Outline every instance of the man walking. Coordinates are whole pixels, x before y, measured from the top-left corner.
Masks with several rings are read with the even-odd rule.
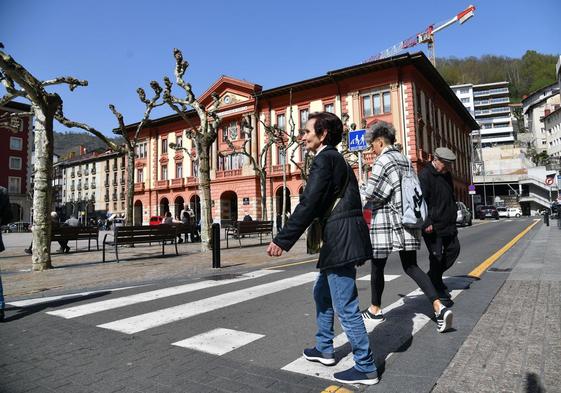
[[[12,220],[12,215],[9,198],[6,188],[0,186],[0,226],[8,224]],[[4,322],[4,314],[5,302],[3,293],[3,289],[1,275],[1,270],[0,273],[0,322]],[[2,239],[2,235],[0,230],[0,252],[4,251],[5,247]]]
[[[432,162],[420,171],[419,179],[428,208],[428,216],[423,229],[423,237],[429,252],[430,267],[428,274],[443,304],[448,307],[453,305],[450,295],[442,279],[443,273],[451,267],[456,260],[460,252],[460,246],[457,236],[456,222],[457,210],[452,177],[449,169],[456,159],[455,154],[449,149],[445,147],[440,147],[435,150],[434,158]]]

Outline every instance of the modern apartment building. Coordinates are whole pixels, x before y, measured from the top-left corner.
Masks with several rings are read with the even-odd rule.
[[[480,84],[464,84],[451,86],[451,88],[456,94],[460,100],[468,109],[480,126],[481,147],[487,147],[514,143],[515,137],[511,113],[509,93],[509,82],[500,82]]]
[[[547,114],[543,117],[543,121],[546,137],[547,152],[550,157],[557,157],[558,160],[561,159],[561,107],[559,107],[551,112]]]
[[[31,155],[33,143],[33,124],[31,116],[17,117],[9,117],[9,114],[20,113],[28,113],[31,107],[27,104],[12,101],[0,107],[0,185],[8,189],[14,221],[31,221],[31,200],[30,189],[31,167]]]
[[[522,100],[523,111],[525,127],[530,137],[529,143],[539,152],[544,151],[548,152],[548,147],[546,129],[543,120],[545,116],[554,111],[561,106],[560,91],[557,81],[530,94]]]
[[[379,120],[387,121],[395,125],[399,142],[417,170],[431,161],[433,150],[440,146],[446,146],[452,149],[458,157],[453,169],[455,191],[458,199],[468,202],[467,186],[470,182],[470,132],[479,127],[475,121],[428,59],[422,53],[406,54],[332,71],[318,77],[266,90],[257,84],[225,76],[218,79],[199,99],[202,105],[209,106],[215,93],[220,99],[219,116],[222,121],[210,153],[211,197],[212,217],[219,220],[235,220],[246,212],[261,220],[261,193],[259,179],[248,157],[231,150],[230,142],[239,148],[246,144],[248,153],[258,160],[267,139],[263,124],[275,125],[288,131],[293,120],[296,133],[304,126],[309,114],[318,111],[330,111],[341,117],[343,113],[349,116],[347,125],[368,126]],[[192,154],[171,149],[171,142],[182,146],[192,153],[193,146],[187,132],[199,122],[195,111],[188,111],[191,120],[188,125],[176,114],[152,120],[149,126],[142,130],[135,166],[134,208],[135,224],[147,223],[151,215],[161,215],[168,211],[177,216],[187,203],[199,214],[198,165]],[[288,212],[294,208],[303,189],[303,182],[299,166],[304,158],[304,152],[298,144],[294,144],[285,155],[278,145],[273,145],[265,158],[267,173],[266,199],[268,218],[275,217],[282,211],[280,202],[283,191],[283,171],[287,177]],[[243,127],[242,119],[249,116],[252,128]],[[372,163],[372,153],[364,153],[364,160]],[[127,129],[134,130],[136,124],[130,124]]]
[[[124,214],[126,210],[125,200],[126,196],[126,169],[125,158],[122,154],[111,151],[99,152],[87,152],[82,148],[79,155],[58,162],[55,166],[55,173],[60,174],[55,179],[55,195],[59,186],[61,198],[61,214],[64,219],[72,215],[85,218],[94,216],[103,216],[107,214]]]

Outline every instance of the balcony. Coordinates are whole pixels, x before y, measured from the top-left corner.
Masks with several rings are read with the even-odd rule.
[[[509,97],[503,97],[499,98],[495,98],[483,100],[478,100],[474,102],[474,106],[477,107],[491,105],[503,103],[509,103],[510,101]]]
[[[118,182],[115,178],[112,182],[113,187],[114,186],[117,186],[118,184]]]
[[[95,167],[91,169],[91,174],[94,175],[96,174],[96,170]]]
[[[144,192],[145,190],[145,183],[143,182],[138,182],[134,184],[134,192]]]
[[[75,177],[75,173],[73,170],[70,175],[71,175],[72,179],[73,178]]]
[[[120,167],[122,168],[120,169],[125,169],[125,165],[126,166],[124,162],[122,162]]]
[[[84,184],[84,190],[88,190],[89,189],[89,185],[87,184],[88,183]]]
[[[167,180],[158,180],[156,181],[155,182],[155,189],[162,190],[169,189],[169,181]]]
[[[183,188],[184,186],[184,179],[182,178],[177,178],[171,180],[170,188]]]
[[[110,198],[109,199],[109,195],[106,194],[104,198],[105,203],[106,202],[109,202]]]
[[[91,185],[91,189],[95,189],[96,187],[96,183],[92,182]]]
[[[109,170],[109,166],[105,166],[105,172],[109,172],[110,168]]]
[[[77,176],[80,176],[78,177],[82,176],[82,171],[80,170],[77,171]]]
[[[84,171],[84,176],[88,176],[89,175],[89,171],[90,170],[86,169]]]
[[[118,197],[117,199],[117,194],[112,194],[112,199],[113,201],[117,201]]]
[[[186,180],[187,185],[196,185],[198,182],[198,177],[194,176],[188,176]]]
[[[282,175],[283,171],[283,167],[287,168],[286,169],[286,173],[289,174],[290,174],[290,165],[288,164],[281,164],[279,165],[273,165],[271,171],[271,173],[276,173],[274,174],[281,173]]]
[[[118,169],[117,165],[113,165],[113,171],[117,171]]]
[[[107,179],[105,182],[104,180],[104,185],[105,187],[109,187],[109,182]]]
[[[126,180],[123,178],[120,179],[120,184],[122,185],[126,184]]]
[[[474,91],[473,93],[474,97],[478,97],[487,95],[498,94],[507,94],[509,93],[509,89],[507,88],[499,88],[495,89],[486,90]]]
[[[120,197],[121,200],[125,200],[126,198],[126,194],[122,193],[121,192]]]
[[[71,191],[74,191],[75,190],[75,186],[73,185],[71,185],[70,188]]]
[[[241,176],[242,169],[234,169],[233,170],[217,171],[216,174],[216,178],[224,178],[237,176]]]

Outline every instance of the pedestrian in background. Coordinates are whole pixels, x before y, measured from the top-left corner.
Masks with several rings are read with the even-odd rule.
[[[420,248],[421,229],[404,227],[401,220],[402,204],[401,181],[402,175],[409,170],[410,162],[394,145],[395,141],[395,128],[390,124],[383,121],[378,121],[366,132],[365,139],[372,147],[377,157],[367,183],[361,186],[361,194],[372,210],[370,234],[374,258],[371,265],[371,305],[361,313],[363,318],[383,321],[384,317],[381,307],[382,294],[384,289],[384,267],[391,252],[398,252],[404,272],[415,281],[432,304],[436,316],[438,332],[445,332],[451,328],[453,316],[451,311],[440,302],[439,297],[427,274],[421,270],[417,264],[417,252]]]
[[[336,363],[333,344],[334,332],[334,316],[337,315],[352,347],[355,366],[333,375],[336,380],[344,383],[372,385],[378,383],[378,376],[363,319],[360,315],[358,293],[356,286],[356,267],[373,257],[366,224],[363,218],[357,180],[352,170],[335,147],[341,142],[343,129],[342,121],[332,113],[324,112],[310,114],[302,139],[308,151],[315,153],[307,183],[299,203],[285,225],[268,247],[267,252],[270,256],[280,256],[285,251],[289,251],[313,220],[319,218],[323,224],[323,240],[317,265],[320,270],[313,292],[316,308],[317,333],[315,347],[304,349],[303,358],[329,366]]]
[[[6,188],[0,186],[0,226],[8,224],[12,219],[12,213],[8,193]],[[4,311],[5,307],[5,301],[3,292],[3,288],[1,274],[1,268],[0,271],[0,322],[3,322],[5,317]],[[0,252],[3,252],[5,249],[4,243],[3,243],[1,231],[0,232]]]
[[[423,237],[429,253],[430,266],[428,274],[439,296],[442,303],[449,307],[453,305],[449,292],[442,279],[443,273],[453,265],[460,252],[460,244],[457,236],[458,232],[456,226],[457,208],[450,168],[456,159],[455,154],[449,149],[445,147],[440,147],[435,150],[433,161],[422,169],[419,176],[422,191],[428,207],[428,218],[423,229]]]

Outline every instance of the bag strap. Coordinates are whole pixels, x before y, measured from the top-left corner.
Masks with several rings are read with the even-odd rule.
[[[324,216],[319,219],[322,220],[327,220],[344,195],[346,191],[349,181],[349,168],[348,164],[345,164],[346,170],[346,179],[344,185],[340,194],[333,203],[331,207],[328,211],[327,215]]]

